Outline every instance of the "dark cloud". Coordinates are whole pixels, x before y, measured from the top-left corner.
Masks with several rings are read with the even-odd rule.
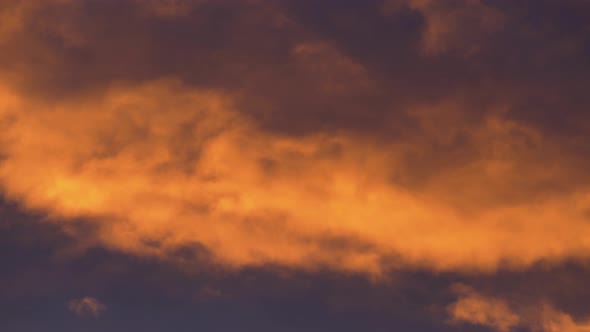
[[[108,308],[105,305],[93,297],[86,296],[79,299],[74,299],[68,302],[68,309],[80,317],[89,316],[97,318]]]
[[[228,89],[244,98],[242,110],[255,114],[271,128],[296,133],[323,130],[351,129],[399,137],[412,123],[402,111],[418,103],[437,103],[446,98],[459,95],[471,100],[467,116],[477,119],[489,111],[489,106],[500,103],[511,109],[507,116],[540,126],[544,129],[583,133],[584,108],[589,104],[583,87],[590,67],[588,60],[588,30],[585,3],[580,1],[498,2],[478,6],[488,11],[499,12],[504,18],[500,26],[478,36],[478,52],[468,57],[450,52],[426,56],[420,53],[422,36],[432,19],[450,13],[476,16],[470,20],[452,23],[464,25],[448,31],[454,40],[467,38],[458,31],[470,30],[469,25],[488,12],[459,11],[464,0],[448,6],[406,5],[389,12],[381,1],[352,2],[342,1],[281,1],[270,4],[253,1],[203,1],[184,6],[190,8],[174,15],[161,15],[145,9],[147,1],[91,1],[69,2],[41,1],[23,11],[21,27],[5,35],[0,63],[16,77],[24,89],[52,98],[91,91],[110,85],[114,81],[143,81],[173,76],[191,85]],[[321,86],[329,75],[316,69],[327,64],[333,65],[343,90],[327,93]],[[328,44],[309,52],[318,52],[315,58],[302,59],[294,51],[299,45],[319,42]],[[346,68],[338,67],[338,57],[363,70],[346,75]],[[316,60],[316,67],[304,68]]]

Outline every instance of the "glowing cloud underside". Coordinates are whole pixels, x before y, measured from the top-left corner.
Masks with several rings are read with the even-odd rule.
[[[83,218],[97,227],[96,241],[106,246],[134,254],[170,257],[180,248],[197,243],[204,245],[219,263],[237,267],[254,264],[275,263],[310,269],[322,265],[337,269],[374,273],[379,272],[392,256],[398,264],[418,265],[440,270],[495,269],[500,264],[521,268],[542,259],[554,260],[588,256],[590,249],[588,214],[590,194],[586,191],[523,201],[517,204],[481,204],[482,197],[491,200],[517,178],[534,181],[557,176],[560,164],[543,169],[531,162],[532,146],[549,145],[538,132],[504,119],[499,111],[465,132],[480,151],[478,157],[456,169],[447,169],[418,188],[396,183],[395,177],[408,172],[406,158],[422,148],[423,138],[388,144],[342,131],[296,137],[265,131],[243,113],[231,96],[219,91],[189,88],[174,80],[161,80],[137,85],[116,85],[103,95],[46,105],[32,101],[5,87],[0,98],[1,133],[3,162],[0,166],[0,182],[5,195],[20,202],[24,207],[47,212],[54,222],[67,225],[68,221]],[[429,127],[427,114],[438,110],[426,108],[411,111],[421,120],[426,132],[438,138],[435,126]],[[453,108],[453,103],[437,107]]]

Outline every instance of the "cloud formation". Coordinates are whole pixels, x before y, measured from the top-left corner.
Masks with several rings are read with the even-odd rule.
[[[552,175],[549,167],[537,170],[527,161],[528,145],[537,146],[543,139],[534,131],[494,117],[467,133],[481,151],[481,157],[457,169],[451,168],[418,190],[397,185],[389,178],[403,175],[405,158],[420,147],[416,142],[383,145],[361,137],[327,134],[295,138],[260,131],[250,119],[240,116],[230,98],[219,92],[188,89],[173,81],[160,81],[135,87],[114,88],[100,99],[64,103],[50,107],[31,104],[17,96],[3,97],[5,126],[2,139],[6,142],[0,176],[6,194],[31,208],[47,211],[58,220],[84,218],[96,220],[98,242],[127,251],[165,256],[186,245],[202,243],[222,262],[232,265],[275,263],[299,266],[322,264],[353,270],[378,270],[382,260],[398,254],[404,263],[420,264],[439,269],[475,268],[492,269],[503,261],[513,266],[525,266],[541,259],[557,259],[588,254],[586,235],[588,226],[584,212],[589,206],[586,192],[543,199],[543,204],[526,201],[516,205],[486,206],[485,202],[505,190],[502,182],[537,181]],[[338,245],[331,238],[351,240]],[[569,227],[563,229],[562,218],[567,218]],[[470,208],[462,210],[460,204],[468,204]]]
[[[590,322],[584,321],[576,321],[568,314],[555,309],[550,304],[518,305],[509,305],[505,300],[483,296],[472,289],[463,285],[459,285],[457,289],[460,295],[458,300],[454,303],[449,305],[448,309],[453,323],[467,323],[478,325],[487,326],[498,332],[514,331],[518,328],[525,328],[530,331],[547,332],[579,332],[590,331]]]
[[[327,268],[375,274],[386,268],[408,266],[447,271],[494,271],[501,267],[521,270],[541,261],[557,262],[589,258],[589,196],[583,105],[590,105],[578,86],[587,80],[573,74],[556,87],[561,71],[540,71],[548,65],[560,65],[563,72],[571,69],[563,59],[583,56],[584,34],[563,37],[559,17],[543,25],[552,42],[541,45],[541,35],[528,36],[532,23],[514,26],[523,13],[520,7],[503,3],[495,7],[484,1],[376,3],[366,7],[351,19],[345,5],[335,7],[338,14],[317,7],[318,21],[310,20],[305,3],[284,1],[268,6],[258,1],[227,2],[99,2],[40,1],[34,4],[6,5],[1,14],[12,17],[0,27],[0,67],[7,69],[0,81],[0,186],[5,197],[18,202],[23,209],[46,213],[51,221],[68,229],[71,222],[85,220],[94,231],[79,241],[130,253],[177,261],[186,247],[203,246],[220,265],[237,268],[252,265],[277,264],[306,269]],[[351,34],[358,26],[374,32],[400,33],[395,47]],[[512,326],[493,315],[479,317],[480,322],[506,329]],[[507,45],[526,37],[529,44],[518,52]],[[573,122],[575,130],[565,136],[563,128]],[[504,313],[501,305],[492,303],[489,310]],[[494,53],[497,48],[506,51],[507,57]],[[552,121],[561,110],[565,110],[559,121]],[[582,6],[572,1],[563,6]],[[511,29],[512,35],[497,39]]]
[[[98,300],[92,297],[83,297],[83,298],[71,300],[68,305],[69,310],[75,314],[82,317],[87,316],[91,316],[97,318],[106,310],[106,306],[98,301]]]

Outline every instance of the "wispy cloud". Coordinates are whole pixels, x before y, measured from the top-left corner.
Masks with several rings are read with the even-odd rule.
[[[521,327],[531,331],[546,332],[583,332],[590,331],[590,321],[575,321],[570,314],[558,310],[546,303],[536,303],[532,304],[512,303],[504,299],[481,295],[469,287],[460,284],[456,287],[459,297],[457,301],[447,307],[453,323],[468,323],[476,325],[487,326],[498,332],[514,331]]]
[[[542,30],[535,29],[519,6],[467,0],[443,3],[432,1],[405,1],[369,8],[357,20],[343,20],[336,31],[358,31],[356,23],[377,34],[379,25],[399,32],[399,41],[373,42],[335,35],[321,22],[310,22],[299,16],[306,3],[278,2],[270,6],[258,1],[124,2],[44,1],[3,6],[2,14],[15,18],[2,28],[0,66],[7,71],[0,82],[0,184],[3,196],[18,202],[23,209],[45,212],[51,221],[67,229],[72,220],[89,222],[94,232],[79,239],[127,253],[177,261],[179,250],[197,244],[205,247],[215,262],[230,268],[271,263],[310,270],[327,266],[335,270],[377,274],[390,267],[411,266],[430,270],[494,272],[501,268],[522,269],[541,261],[559,262],[589,258],[590,179],[587,173],[587,108],[585,68],[569,67],[572,58],[584,59],[584,35],[563,36],[558,18],[545,23]],[[564,1],[564,10],[579,5],[574,1]],[[571,76],[561,77],[561,71],[573,72]]]
[[[83,297],[83,298],[71,300],[68,304],[68,309],[78,316],[91,316],[97,318],[108,308],[100,302],[96,298],[90,297]]]

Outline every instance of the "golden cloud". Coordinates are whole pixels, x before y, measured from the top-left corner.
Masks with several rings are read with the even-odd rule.
[[[502,27],[506,19],[501,11],[490,6],[483,1],[477,0],[444,1],[428,0],[386,0],[383,6],[385,13],[391,14],[405,7],[418,12],[423,16],[424,22],[421,44],[421,50],[424,55],[435,56],[451,52],[459,53],[464,56],[471,56],[478,53],[486,38]]]
[[[93,297],[83,297],[83,298],[71,300],[68,304],[68,308],[74,313],[79,316],[85,316],[89,315],[94,317],[98,317],[106,310],[106,306]]]
[[[448,310],[451,317],[452,323],[468,323],[476,325],[488,326],[499,332],[503,332],[512,331],[520,327],[525,327],[531,331],[546,332],[581,332],[590,331],[590,323],[581,321],[574,320],[571,315],[560,311],[548,304],[520,305],[511,305],[506,301],[501,299],[483,296],[467,286],[462,285],[458,285],[456,289],[460,295],[457,301],[448,306]]]
[[[501,265],[516,268],[528,266],[540,260],[557,260],[588,256],[590,250],[588,214],[590,196],[585,189],[555,196],[529,196],[529,184],[560,177],[567,164],[563,161],[538,165],[538,153],[551,153],[553,147],[539,132],[503,118],[500,110],[475,125],[467,124],[458,110],[455,120],[440,124],[448,131],[428,122],[437,113],[461,108],[459,101],[417,107],[408,112],[420,121],[424,134],[395,144],[345,132],[327,132],[304,136],[289,136],[261,129],[254,120],[240,111],[240,105],[226,92],[188,87],[172,79],[133,85],[115,84],[106,92],[49,103],[32,100],[5,86],[0,95],[2,157],[0,181],[4,195],[21,203],[24,208],[45,211],[53,221],[67,226],[68,220],[85,218],[97,228],[96,240],[104,246],[134,254],[171,258],[179,248],[197,243],[204,245],[219,263],[235,267],[273,263],[302,268],[323,266],[350,271],[379,273],[392,256],[402,263],[439,270],[492,270]],[[395,181],[413,172],[409,158],[429,151],[430,144],[451,144],[453,134],[466,139],[475,150],[466,160],[458,159],[453,167],[442,167],[420,185],[412,186]],[[519,200],[507,203],[501,199],[508,190],[518,194]]]

